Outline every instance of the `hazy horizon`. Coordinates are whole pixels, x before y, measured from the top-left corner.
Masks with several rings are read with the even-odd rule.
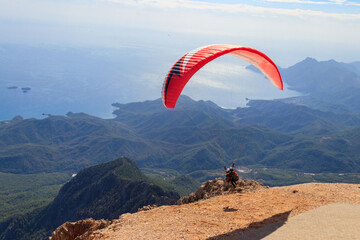
[[[0,4],[0,81],[1,119],[8,119],[18,115],[26,117],[41,117],[41,113],[58,114],[65,114],[70,111],[87,113],[102,117],[111,117],[111,104],[116,102],[125,103],[137,101],[152,100],[159,98],[164,77],[175,61],[188,52],[201,46],[218,43],[234,44],[252,47],[264,52],[280,67],[286,68],[309,57],[321,61],[334,60],[347,63],[360,61],[358,54],[360,50],[360,32],[353,29],[360,29],[360,4],[354,1],[338,0],[263,0],[259,1],[247,0],[240,4],[236,1],[148,0],[79,0],[75,1],[59,0],[31,0],[27,1],[15,0],[2,0]],[[245,98],[256,99],[282,98],[298,94],[286,89],[281,93],[262,76],[244,68],[248,65],[228,57],[222,57],[211,63],[195,75],[183,93],[196,100],[211,100],[220,106],[228,108],[242,106],[246,103]],[[7,88],[13,86],[32,88],[26,93]]]

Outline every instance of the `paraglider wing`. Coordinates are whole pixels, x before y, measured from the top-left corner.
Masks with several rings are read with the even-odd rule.
[[[192,76],[207,63],[225,54],[230,54],[247,61],[256,67],[277,87],[281,90],[283,89],[283,85],[280,73],[274,62],[262,52],[252,48],[233,45],[222,45],[211,45],[196,49],[186,54],[175,63],[167,75],[163,84],[162,94],[163,104],[168,108],[174,108],[179,97],[183,89]]]

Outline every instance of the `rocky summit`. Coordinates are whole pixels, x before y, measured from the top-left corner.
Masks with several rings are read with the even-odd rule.
[[[252,232],[274,224],[281,225],[296,216],[325,205],[339,202],[360,205],[360,184],[320,183],[309,183],[305,184],[271,188],[261,187],[255,191],[243,192],[231,192],[188,204],[163,206],[131,214],[123,214],[117,219],[112,220],[109,225],[97,230],[92,228],[80,235],[68,238],[56,233],[64,230],[60,228],[68,228],[69,223],[62,226],[55,231],[51,240],[67,240],[78,239],[99,240],[109,239],[113,240],[166,239],[218,239],[223,240],[238,239]],[[269,234],[277,229],[268,228],[272,231],[267,231],[264,236]],[[221,181],[215,179],[214,183]]]
[[[223,178],[217,178],[203,183],[197,191],[193,193],[188,196],[182,198],[176,203],[181,204],[185,204],[195,202],[203,199],[207,199],[213,197],[226,194],[237,193],[242,193],[269,188],[256,181],[247,179],[241,180],[237,183],[236,187],[234,187],[229,183],[227,183]]]

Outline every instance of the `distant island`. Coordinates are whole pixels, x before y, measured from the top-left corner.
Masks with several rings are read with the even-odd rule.
[[[20,89],[23,91],[21,92],[26,93],[32,89],[29,87],[24,87]],[[12,86],[8,87],[8,89],[13,90],[18,89],[18,86]]]
[[[25,88],[21,88],[21,90],[24,92],[22,93],[26,93],[32,89],[28,87],[23,87]]]

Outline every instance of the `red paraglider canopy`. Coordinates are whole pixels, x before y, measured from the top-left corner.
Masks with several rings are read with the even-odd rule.
[[[164,105],[168,108],[174,108],[179,97],[184,87],[192,76],[207,63],[225,54],[230,54],[247,61],[256,67],[277,87],[281,90],[283,90],[283,85],[280,73],[274,62],[267,56],[263,53],[253,48],[245,47],[234,45],[218,44],[216,45],[210,45],[196,49],[186,54],[175,63],[167,75],[164,82],[162,92],[162,97]]]

